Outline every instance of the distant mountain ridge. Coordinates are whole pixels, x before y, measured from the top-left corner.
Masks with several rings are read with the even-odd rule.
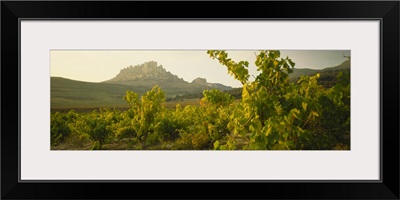
[[[326,72],[340,70],[350,70],[350,60],[347,60],[338,65],[333,67],[330,67],[322,69],[318,69],[300,68],[294,68],[293,73],[289,74],[289,78],[294,79],[294,78],[298,78],[303,75],[310,75],[323,72]]]
[[[190,83],[175,75],[168,71],[161,65],[157,66],[157,62],[153,61],[149,61],[139,65],[134,66],[130,66],[120,70],[119,74],[118,74],[113,78],[109,80],[102,82],[104,83],[117,84],[122,85],[135,86],[148,87],[150,90],[153,86],[158,85],[164,90],[168,93],[168,91],[174,91],[177,95],[202,92],[203,90],[210,89],[229,90],[233,88],[219,83],[208,83],[206,79],[200,77],[195,79]]]

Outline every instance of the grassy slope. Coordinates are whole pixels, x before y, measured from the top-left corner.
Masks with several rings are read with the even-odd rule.
[[[57,77],[51,77],[51,108],[58,111],[68,110],[70,108],[77,108],[83,111],[86,110],[92,110],[93,108],[104,107],[112,107],[127,108],[128,104],[123,100],[126,90],[130,90],[140,94],[147,92],[150,88],[149,84],[138,85],[134,87],[132,86],[103,83],[91,83],[73,80]],[[186,99],[182,101],[174,101],[165,103],[167,107],[174,107],[178,103],[182,105],[194,105],[199,103],[199,99]],[[166,92],[170,94],[178,93],[173,90],[170,90]],[[188,88],[181,88],[186,90],[189,94]],[[196,90],[202,91],[201,87]]]
[[[133,88],[128,86],[118,85],[103,83],[92,83],[77,81],[56,77],[51,77],[51,108],[76,107],[87,107],[110,106],[126,106],[126,103],[123,99],[126,90],[130,90],[134,91],[138,93],[142,93],[146,91],[146,88],[138,87]]]
[[[177,95],[181,95],[186,94],[202,92],[204,89],[204,87],[198,85],[194,85],[183,81],[165,80],[159,80],[150,79],[146,80],[140,80],[120,81],[115,83],[111,82],[109,83],[112,84],[117,84],[121,85],[130,86],[134,88],[138,87],[143,88],[147,88],[147,90],[146,91],[151,89],[153,86],[158,85],[165,91],[167,96],[169,97],[173,97]]]

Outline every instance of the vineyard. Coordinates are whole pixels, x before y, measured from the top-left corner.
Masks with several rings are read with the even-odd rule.
[[[123,110],[104,108],[87,113],[82,113],[71,110],[66,113],[57,112],[51,113],[51,150],[58,150],[161,150],[350,150],[350,73],[343,71],[337,76],[335,84],[328,88],[318,84],[319,74],[311,76],[302,76],[295,82],[289,80],[289,74],[293,72],[295,64],[289,57],[281,58],[280,51],[260,51],[255,62],[259,74],[252,78],[248,71],[249,63],[245,61],[236,62],[229,58],[225,51],[211,50],[207,52],[211,59],[218,60],[220,64],[226,67],[229,74],[242,83],[241,99],[235,98],[231,95],[216,89],[204,90],[199,105],[177,105],[173,108],[165,107],[167,98],[164,91],[158,86],[154,86],[151,90],[140,96],[136,92],[126,91],[124,98],[130,109]]]

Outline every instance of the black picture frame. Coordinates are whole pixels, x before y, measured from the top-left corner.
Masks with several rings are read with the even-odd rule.
[[[1,8],[1,194],[1,199],[211,199],[365,199],[399,199],[399,58],[399,11],[400,3],[396,1],[257,1],[250,2],[234,1],[202,2],[196,1],[114,1],[1,1]],[[181,181],[105,182],[66,181],[60,182],[19,182],[19,147],[18,134],[20,130],[18,119],[20,114],[19,67],[19,22],[21,18],[28,19],[163,19],[201,20],[228,19],[333,19],[339,20],[360,19],[381,19],[381,114],[381,144],[382,148],[381,167],[382,180],[378,182],[359,181],[355,182],[295,182],[277,181],[273,182],[253,181],[232,182],[228,181]]]

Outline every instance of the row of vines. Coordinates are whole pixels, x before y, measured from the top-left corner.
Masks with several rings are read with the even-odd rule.
[[[183,107],[178,104],[173,110],[165,108],[166,97],[162,89],[157,86],[141,96],[131,91],[127,91],[124,98],[131,108],[125,111],[114,109],[102,109],[88,113],[79,113],[72,111],[65,113],[51,113],[51,146],[70,145],[69,149],[87,145],[87,149],[120,149],[217,150],[317,150],[350,149],[350,73],[340,73],[336,84],[330,88],[325,88],[317,84],[319,74],[312,76],[302,76],[297,83],[289,82],[289,75],[293,70],[295,64],[290,58],[280,58],[280,51],[259,51],[255,64],[260,73],[250,81],[250,75],[248,69],[249,63],[245,61],[236,62],[229,58],[225,51],[207,51],[211,58],[217,60],[228,69],[228,73],[243,84],[242,91],[242,99],[236,100],[231,95],[215,90],[205,90],[199,106],[190,105]]]

